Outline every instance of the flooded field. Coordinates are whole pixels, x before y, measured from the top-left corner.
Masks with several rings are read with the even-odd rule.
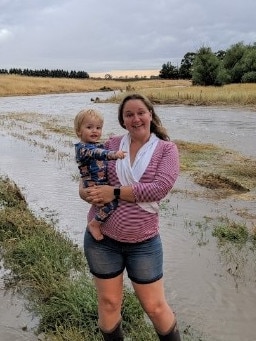
[[[163,202],[161,208],[161,232],[165,253],[165,284],[168,298],[178,317],[185,325],[197,330],[208,340],[223,341],[256,341],[256,247],[249,243],[241,247],[230,243],[220,244],[212,235],[213,226],[222,217],[246,224],[249,229],[254,229],[256,222],[256,188],[248,193],[217,197],[212,190],[195,184],[189,173],[182,173],[177,182],[174,189]],[[103,98],[110,95],[106,93],[47,95],[41,96],[0,98],[0,174],[9,176],[22,190],[31,209],[37,214],[56,222],[56,226],[76,243],[82,247],[85,219],[89,206],[78,197],[78,173],[74,158],[74,143],[76,139],[73,133],[73,118],[78,111],[85,107],[97,107],[105,116],[104,136],[124,133],[117,122],[117,105],[91,102],[91,98]],[[165,105],[155,107],[173,139],[192,142],[209,143],[236,151],[249,158],[256,158],[256,116],[254,112],[229,109],[198,107],[170,106]],[[0,329],[10,326],[1,319]]]

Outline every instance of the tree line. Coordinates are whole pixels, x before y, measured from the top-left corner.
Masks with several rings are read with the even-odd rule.
[[[214,53],[211,48],[203,46],[196,52],[187,52],[182,59],[179,67],[174,65],[170,62],[163,64],[158,77],[165,79],[187,79],[192,80],[192,85],[200,85],[207,86],[211,85],[218,86],[231,83],[256,83],[256,41],[252,44],[246,45],[242,41],[230,46],[227,50],[220,50]],[[51,70],[46,69],[36,70],[15,68],[11,68],[9,71],[5,69],[0,69],[0,74],[14,74],[27,76],[61,78],[90,78],[89,74],[84,71],[66,71],[61,69]],[[107,79],[112,79],[111,75],[107,74]]]
[[[220,49],[218,52],[213,52],[211,48],[203,46],[196,52],[187,52],[181,61],[180,67],[176,67],[170,62],[163,64],[159,74],[159,78],[170,79],[191,79],[193,85],[199,85],[208,86],[210,85],[219,86],[232,83],[256,83],[256,41],[251,45],[245,45],[242,41],[233,45],[225,51]]]
[[[51,70],[45,69],[38,70],[24,69],[23,70],[19,68],[13,68],[9,69],[9,71],[5,69],[0,69],[0,74],[11,74],[35,77],[41,77],[62,78],[73,78],[82,79],[89,78],[89,74],[87,72],[83,71],[67,71],[60,69]]]

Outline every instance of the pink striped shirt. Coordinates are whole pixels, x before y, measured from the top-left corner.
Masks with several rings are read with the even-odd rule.
[[[132,185],[134,195],[137,202],[158,202],[165,197],[172,188],[178,176],[179,170],[179,157],[177,147],[173,142],[160,140],[152,156],[150,163],[142,176],[139,183]],[[101,230],[103,234],[118,241],[131,243],[144,241],[157,235],[159,231],[159,215],[156,213],[151,213],[142,209],[138,204],[119,200],[118,207],[102,225]],[[108,176],[109,184],[113,186],[121,185],[117,177],[115,166],[116,161],[112,160],[108,162]],[[112,150],[118,150],[122,136],[110,138],[105,145],[106,148]],[[93,205],[88,214],[89,222],[95,215],[95,208]]]

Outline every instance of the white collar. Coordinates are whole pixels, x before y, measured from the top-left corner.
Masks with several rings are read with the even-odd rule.
[[[119,181],[123,186],[130,185],[138,183],[140,179],[145,171],[151,159],[157,145],[160,139],[153,133],[151,135],[149,140],[141,147],[137,153],[134,161],[132,167],[130,161],[130,146],[131,140],[128,132],[121,140],[119,149],[127,152],[127,156],[123,159],[118,159],[116,162],[116,170]],[[158,212],[158,203],[138,203],[142,208],[152,213]]]

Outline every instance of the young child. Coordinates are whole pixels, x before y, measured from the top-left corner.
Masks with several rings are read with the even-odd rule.
[[[123,159],[125,156],[125,152],[121,151],[111,151],[104,149],[104,145],[98,142],[101,137],[103,124],[103,118],[101,114],[93,109],[79,111],[74,120],[74,127],[76,134],[80,140],[80,142],[75,144],[75,151],[76,159],[84,187],[88,187],[98,185],[103,185],[108,184],[107,177],[107,160]],[[118,204],[118,200],[115,200],[99,208],[98,212],[94,219],[88,223],[88,228],[93,237],[97,240],[100,240],[104,238],[100,230],[100,226],[116,208]]]

